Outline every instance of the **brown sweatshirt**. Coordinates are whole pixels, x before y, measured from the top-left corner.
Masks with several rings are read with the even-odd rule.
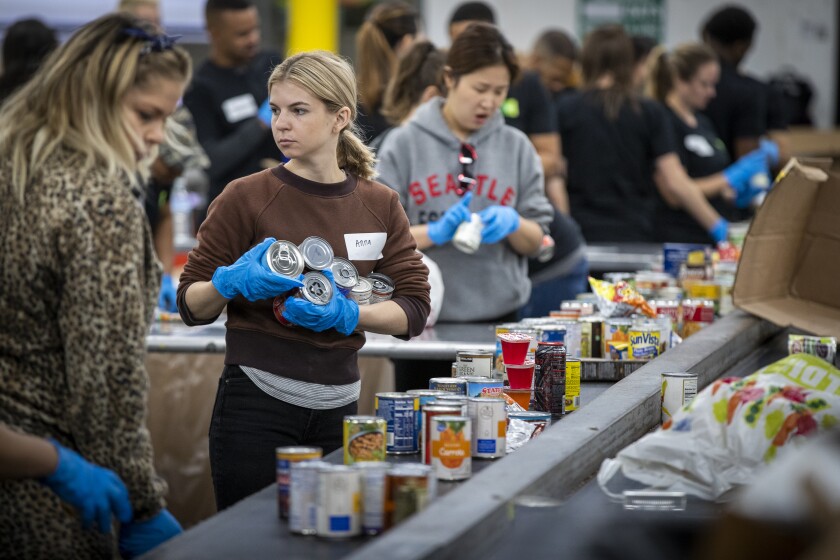
[[[396,193],[384,185],[350,175],[341,183],[327,184],[314,182],[295,175],[281,165],[231,182],[210,206],[207,217],[197,233],[198,244],[189,255],[178,288],[178,308],[187,325],[207,324],[216,319],[198,320],[192,316],[184,301],[187,288],[194,282],[210,280],[217,267],[231,265],[244,253],[267,237],[287,240],[299,245],[308,236],[318,236],[330,243],[336,256],[350,259],[363,277],[377,271],[394,279],[395,289],[392,300],[405,311],[409,326],[407,338],[418,335],[423,329],[430,309],[428,275],[409,228],[409,223]],[[357,352],[366,341],[361,330],[345,336],[332,329],[318,333],[302,327],[285,327],[274,317],[271,299],[250,302],[240,295],[228,302],[225,364],[249,366],[290,378],[314,383],[340,385],[358,381]]]

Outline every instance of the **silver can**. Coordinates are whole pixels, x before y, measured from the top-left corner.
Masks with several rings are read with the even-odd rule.
[[[355,464],[353,468],[360,471],[361,483],[362,513],[362,529],[365,534],[372,535],[381,533],[385,527],[385,477],[392,465],[386,462],[363,462]]]
[[[300,250],[303,256],[304,261],[307,267],[312,270],[324,270],[329,268],[332,263],[334,256],[333,249],[327,241],[319,237],[311,236],[305,239],[300,245]]]
[[[370,299],[370,303],[372,304],[390,300],[392,297],[395,289],[395,285],[392,279],[386,275],[379,273],[372,273],[366,278],[371,282],[372,291]]]
[[[293,533],[308,535],[314,535],[317,531],[317,497],[320,469],[330,465],[323,461],[306,461],[291,464],[290,469],[289,512],[289,530]]]
[[[459,395],[451,393],[447,393],[436,398],[434,402],[436,404],[451,404],[461,406],[463,409],[463,413],[466,414],[467,410],[467,406],[470,398],[465,395]]]
[[[303,282],[303,286],[300,291],[301,295],[310,302],[316,305],[326,305],[332,299],[333,295],[332,285],[324,274],[319,272],[309,272],[304,275]]]
[[[360,277],[356,285],[352,289],[349,297],[358,303],[358,305],[367,305],[371,303],[372,287],[371,282],[366,278]]]
[[[429,379],[429,389],[436,390],[440,390],[460,395],[467,395],[467,381],[465,378],[455,377],[437,377]]]
[[[342,465],[327,465],[319,470],[319,479],[317,495],[317,534],[322,537],[339,538],[356,536],[361,534],[361,518],[359,508],[361,493],[361,472],[356,469]]]
[[[472,421],[471,453],[472,457],[483,458],[496,458],[503,457],[506,453],[506,437],[507,423],[506,400],[498,398],[470,397],[468,401],[468,415]]]
[[[348,296],[358,281],[359,277],[358,271],[351,261],[340,257],[334,257],[330,269],[333,275],[337,288],[343,295]]]
[[[296,278],[302,273],[305,265],[303,255],[299,248],[294,243],[284,240],[278,240],[270,245],[265,254],[266,264],[271,271],[277,274]]]

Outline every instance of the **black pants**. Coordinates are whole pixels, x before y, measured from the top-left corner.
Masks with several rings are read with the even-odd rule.
[[[238,366],[226,366],[220,379],[209,431],[209,444],[211,471],[217,507],[219,511],[262,489],[276,481],[275,447],[294,445],[308,445],[322,447],[324,456],[343,446],[343,416],[357,414],[357,402],[336,409],[322,410],[308,409],[283,402],[265,393],[255,385]]]

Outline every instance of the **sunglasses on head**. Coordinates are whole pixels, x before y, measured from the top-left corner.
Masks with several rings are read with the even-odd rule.
[[[473,166],[478,157],[474,147],[466,143],[462,143],[459,152],[459,162],[462,166],[462,170],[458,177],[459,185],[457,191],[458,196],[462,196],[474,186],[477,182],[474,176],[473,170]]]

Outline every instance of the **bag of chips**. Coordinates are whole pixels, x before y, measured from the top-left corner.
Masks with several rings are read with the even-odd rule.
[[[639,293],[624,280],[613,283],[589,277],[590,286],[598,298],[598,307],[604,317],[626,317],[637,313],[641,313],[650,318],[656,318],[656,312]]]

